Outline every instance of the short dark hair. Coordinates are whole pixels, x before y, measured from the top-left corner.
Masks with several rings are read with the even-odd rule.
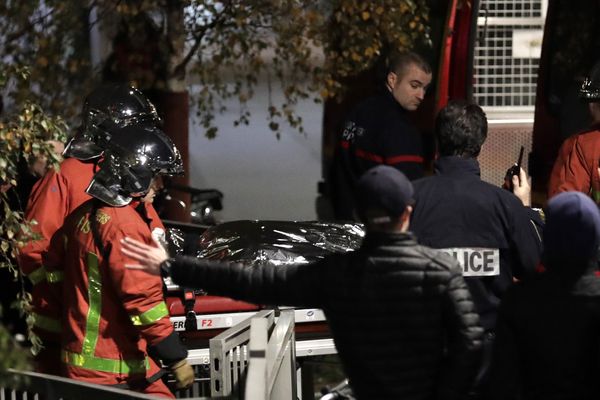
[[[437,140],[439,155],[447,156],[477,157],[487,136],[487,119],[485,114],[481,107],[476,104],[467,102],[462,100],[453,100],[437,114],[435,125],[435,135]]]
[[[402,78],[408,67],[413,64],[428,74],[432,73],[432,69],[429,63],[422,57],[418,54],[410,51],[393,51],[388,55],[386,64],[387,68],[386,75],[393,71],[400,78]]]

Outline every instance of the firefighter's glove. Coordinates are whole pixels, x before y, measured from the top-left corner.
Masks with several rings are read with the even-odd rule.
[[[171,372],[174,376],[176,381],[176,387],[179,389],[183,389],[188,387],[192,385],[194,381],[194,372],[192,366],[188,363],[186,359],[182,359],[168,367]]]

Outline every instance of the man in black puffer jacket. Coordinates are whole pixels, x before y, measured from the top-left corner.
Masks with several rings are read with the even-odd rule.
[[[140,263],[129,268],[145,269],[156,274],[166,269],[176,283],[201,287],[212,294],[228,296],[261,304],[282,304],[323,308],[326,315],[341,359],[358,399],[397,399],[408,400],[461,399],[468,392],[477,370],[483,330],[458,264],[448,255],[417,244],[416,238],[408,231],[413,192],[412,185],[400,171],[388,166],[378,166],[365,173],[356,186],[358,210],[367,230],[362,247],[354,253],[332,255],[316,263],[282,267],[270,266],[247,267],[243,265],[221,263],[187,257],[168,259],[164,251],[129,239],[122,241],[122,252]]]

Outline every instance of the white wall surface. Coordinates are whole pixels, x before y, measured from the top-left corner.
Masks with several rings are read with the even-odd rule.
[[[306,134],[301,134],[283,123],[280,140],[268,127],[267,114],[268,98],[266,84],[256,88],[255,97],[249,102],[248,107],[252,115],[249,125],[234,127],[233,122],[240,109],[234,100],[228,103],[229,111],[216,117],[216,121],[219,131],[216,138],[207,140],[201,125],[194,121],[195,109],[191,106],[189,143],[190,165],[190,185],[199,188],[216,188],[224,193],[224,209],[217,214],[221,221],[248,219],[316,220],[315,201],[321,173],[321,130],[323,106],[310,100],[297,105],[297,112],[303,117]],[[272,94],[274,101],[282,97],[277,93]],[[190,87],[191,94],[199,88]]]

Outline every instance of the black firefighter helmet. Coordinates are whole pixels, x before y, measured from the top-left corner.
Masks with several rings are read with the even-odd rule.
[[[129,125],[144,123],[152,123],[160,127],[161,121],[154,106],[142,92],[135,88],[124,84],[106,84],[97,88],[88,95],[84,101],[82,112],[82,123],[79,131],[66,146],[63,155],[83,160],[89,160],[100,156],[104,150],[109,137],[120,132],[119,129]]]
[[[150,189],[153,179],[158,175],[183,175],[183,165],[180,153],[171,140],[157,127],[151,123],[141,123],[116,129],[106,145],[102,159],[99,164],[99,170],[94,176],[85,192],[109,205],[118,207],[128,205],[134,197],[143,197]]]

